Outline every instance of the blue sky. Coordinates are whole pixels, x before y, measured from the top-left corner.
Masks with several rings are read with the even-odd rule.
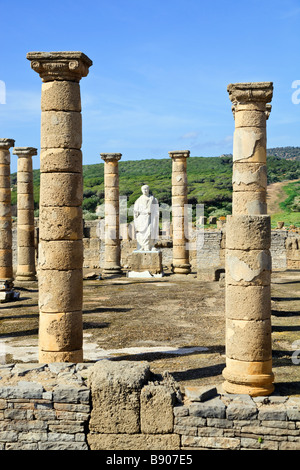
[[[123,154],[122,160],[133,160],[151,158],[167,158],[170,150],[190,150],[192,156],[217,156],[223,153],[231,153],[234,124],[227,88],[228,83],[255,81],[274,81],[274,93],[271,114],[268,123],[268,147],[287,146],[300,146],[300,104],[292,103],[293,82],[300,79],[300,1],[292,0],[205,1],[199,0],[54,0],[50,2],[15,0],[0,0],[1,14],[1,60],[0,79],[6,85],[6,102],[0,105],[0,137],[16,139],[15,146],[30,146],[40,148],[40,105],[41,79],[31,68],[25,54],[30,51],[47,51],[70,50],[85,52],[93,62],[89,75],[81,80],[83,128],[83,164],[101,163],[100,152],[119,152]],[[16,171],[16,156],[12,156],[11,172]],[[34,157],[34,168],[39,168],[39,157]]]

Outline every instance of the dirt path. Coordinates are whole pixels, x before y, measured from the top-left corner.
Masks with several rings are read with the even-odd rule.
[[[295,179],[297,180],[293,180],[273,183],[267,186],[267,198],[268,210],[269,214],[272,214],[281,213],[282,211],[279,204],[284,201],[287,197],[287,195],[284,190],[283,188],[288,184],[300,181],[300,179]]]

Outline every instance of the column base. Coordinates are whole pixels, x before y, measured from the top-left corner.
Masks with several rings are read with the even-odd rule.
[[[225,381],[222,385],[223,390],[227,393],[232,394],[241,394],[248,395],[254,397],[263,396],[267,396],[272,394],[274,390],[274,385],[272,384],[268,387],[258,387],[248,385],[234,384],[227,381]]]
[[[191,271],[191,265],[189,264],[172,264],[172,272],[175,274],[189,274]]]
[[[18,283],[23,282],[28,282],[37,281],[37,276],[33,274],[32,275],[28,274],[18,274],[17,272],[15,279]]]
[[[222,374],[225,380],[225,381],[222,385],[225,392],[233,394],[246,394],[252,396],[266,396],[271,394],[274,390],[274,375],[272,372],[272,361],[258,362],[250,362],[234,360],[227,358],[226,361],[226,368],[224,369]]]
[[[13,289],[14,286],[13,279],[8,279],[6,280],[0,280],[0,303],[3,303],[11,301],[18,300],[20,295],[21,294]]]
[[[123,275],[123,272],[121,267],[119,266],[114,266],[112,267],[107,267],[103,268],[102,273],[103,274],[106,276],[119,276]]]

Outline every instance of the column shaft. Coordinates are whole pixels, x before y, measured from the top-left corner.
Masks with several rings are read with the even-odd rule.
[[[37,154],[37,149],[29,147],[15,147],[12,153],[18,156],[17,187],[17,195],[18,199],[17,210],[17,252],[18,264],[16,278],[17,282],[28,281],[36,281],[35,253],[34,226],[34,207],[33,184],[32,156]]]
[[[40,316],[39,339],[39,362],[83,362],[82,333],[83,250],[82,207],[83,190],[82,183],[82,156],[81,152],[82,134],[80,89],[79,80],[88,74],[88,70],[92,63],[89,58],[80,52],[56,52],[50,53],[27,53],[27,57],[31,62],[31,67],[42,77],[41,116],[41,164],[39,242],[39,302]]]
[[[8,287],[13,287],[13,272],[12,249],[12,229],[11,206],[11,196],[10,173],[10,153],[9,149],[14,146],[14,140],[2,138],[0,141],[0,282],[6,282]]]
[[[190,151],[174,151],[168,153],[172,159],[172,213],[173,235],[173,260],[172,269],[175,274],[186,274],[190,273],[189,250],[187,249],[188,235],[187,198],[187,159],[190,155]]]
[[[104,175],[105,197],[105,263],[103,273],[109,275],[118,275],[122,273],[120,262],[120,241],[119,218],[119,183],[118,162],[121,158],[121,153],[106,154],[102,153],[101,157],[104,161]]]

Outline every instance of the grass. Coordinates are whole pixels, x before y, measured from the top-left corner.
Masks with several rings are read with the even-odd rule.
[[[279,204],[282,211],[271,215],[271,220],[272,228],[276,227],[278,221],[283,221],[288,228],[291,225],[295,225],[296,227],[300,227],[300,205],[295,201],[299,200],[300,190],[300,181],[296,182],[290,183],[282,187],[282,189],[287,194],[287,198]]]

